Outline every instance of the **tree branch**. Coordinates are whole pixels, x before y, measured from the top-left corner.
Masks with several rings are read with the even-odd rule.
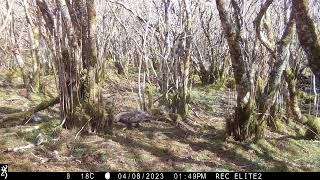
[[[253,23],[254,23],[255,30],[258,38],[261,42],[264,47],[270,52],[274,59],[276,56],[275,49],[271,43],[268,39],[262,36],[261,31],[261,21],[264,15],[270,6],[272,4],[273,0],[267,0],[262,6],[259,13],[258,14]]]

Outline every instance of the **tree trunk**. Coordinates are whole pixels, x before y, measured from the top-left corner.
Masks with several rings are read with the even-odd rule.
[[[237,106],[235,110],[235,114],[233,120],[229,121],[227,126],[229,135],[233,135],[235,139],[241,141],[246,139],[252,136],[253,132],[252,126],[255,122],[255,118],[253,110],[254,106],[254,101],[251,95],[251,84],[245,68],[246,67],[245,63],[241,49],[241,38],[239,20],[238,18],[232,19],[228,13],[225,8],[225,0],[216,0],[217,7],[219,12],[219,15],[223,30],[228,43],[232,66],[236,84],[237,98]],[[234,24],[231,22],[237,22]]]
[[[256,138],[260,139],[264,138],[264,129],[266,125],[266,114],[274,103],[276,99],[276,95],[279,90],[281,84],[281,80],[287,61],[288,63],[289,57],[289,44],[292,38],[294,23],[293,14],[292,11],[290,17],[280,41],[277,43],[276,50],[276,57],[274,66],[271,71],[270,76],[268,80],[268,85],[264,90],[264,92],[262,96],[259,100],[259,106],[258,108],[259,112]]]
[[[284,73],[285,79],[288,85],[289,95],[290,100],[289,101],[289,106],[293,115],[295,120],[302,124],[306,125],[308,128],[306,135],[306,137],[312,139],[316,138],[320,138],[320,120],[319,118],[310,116],[311,117],[307,117],[302,114],[300,109],[299,106],[297,93],[296,88],[297,78],[296,80],[295,76],[290,68],[287,68]]]
[[[32,67],[33,68],[31,82],[33,91],[38,92],[39,92],[40,88],[40,48],[39,50],[40,44],[40,30],[38,26],[33,23],[31,16],[29,12],[29,6],[27,0],[24,0],[24,4],[25,16],[28,24],[28,28],[29,36],[31,47]]]
[[[163,46],[163,50],[161,58],[160,56],[161,61],[160,65],[161,75],[161,84],[160,84],[162,96],[161,104],[163,104],[167,109],[169,106],[169,99],[168,95],[169,85],[169,77],[168,79],[169,73],[168,60],[171,56],[171,46],[170,27],[171,19],[170,8],[172,7],[173,3],[169,0],[165,0],[164,3],[164,24],[165,24],[163,32],[164,37]]]
[[[97,40],[96,36],[97,32],[96,27],[96,13],[94,0],[78,1],[60,0],[56,1],[57,9],[61,11],[61,25],[56,24],[53,20],[55,17],[44,0],[37,0],[37,4],[46,23],[47,28],[51,34],[51,37],[54,38],[55,46],[61,54],[57,54],[56,64],[58,71],[59,77],[60,101],[61,115],[65,122],[64,126],[67,128],[77,128],[89,124],[88,131],[96,131],[101,123],[103,116],[103,110],[100,106],[101,95],[96,90],[98,89],[97,84],[98,78],[96,78],[97,52]],[[62,38],[58,36],[59,30],[58,26],[62,27]],[[56,23],[60,23],[59,18]],[[76,11],[77,16],[74,15]]]
[[[192,39],[191,32],[191,22],[190,18],[191,14],[190,9],[190,2],[187,0],[183,0],[184,11],[185,15],[185,20],[186,22],[184,30],[184,35],[182,42],[183,40],[183,49],[182,58],[183,66],[181,70],[182,72],[182,87],[180,87],[179,94],[178,112],[181,116],[183,118],[187,115],[188,111],[188,101],[190,94],[189,89],[190,83],[189,85],[190,73],[190,55]]]
[[[307,56],[309,63],[309,65],[315,76],[316,76],[318,80],[320,76],[320,47],[319,40],[316,33],[315,26],[312,19],[311,18],[308,14],[308,7],[309,1],[307,0],[293,0],[292,3],[293,10],[294,14],[294,17],[296,21],[296,27],[299,41]]]
[[[23,58],[20,53],[18,40],[17,35],[14,30],[15,28],[15,18],[14,13],[11,13],[11,15],[12,21],[11,21],[9,30],[10,34],[11,43],[13,43],[14,44],[16,48],[13,51],[13,55],[16,63],[21,73],[22,81],[23,79],[24,88],[27,88],[28,90],[29,81],[25,68],[25,63]],[[9,2],[7,0],[7,6],[8,12],[12,7],[14,3],[9,6]]]

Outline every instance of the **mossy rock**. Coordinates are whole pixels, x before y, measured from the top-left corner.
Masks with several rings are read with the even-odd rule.
[[[176,126],[180,123],[182,119],[180,115],[175,113],[165,113],[165,114],[161,116],[161,119],[171,124]]]
[[[305,136],[308,139],[320,139],[320,118],[316,117],[309,117],[308,120],[309,121],[305,124],[308,126],[308,130],[306,131]]]
[[[182,118],[179,114],[175,113],[168,113],[169,118],[173,123],[177,125],[178,124],[180,124],[178,123],[182,121]]]
[[[281,132],[285,127],[286,126],[282,123],[282,119],[279,117],[273,118],[271,116],[268,122],[268,126],[272,129],[270,130],[276,131],[277,131],[277,130]]]
[[[164,113],[163,109],[159,108],[153,108],[149,110],[151,111],[150,112],[153,116],[157,117],[165,115],[165,111]]]
[[[315,95],[313,94],[309,94],[303,91],[299,90],[298,93],[299,100],[300,99],[305,103],[309,103],[314,101],[315,97]]]
[[[154,108],[150,110],[152,115],[154,116],[156,120],[163,121],[165,121],[171,124],[177,125],[178,124],[182,121],[182,117],[179,114],[175,113],[168,113],[164,112],[161,108]]]
[[[230,89],[235,89],[236,87],[236,83],[234,78],[229,77],[229,79],[228,77],[225,81],[225,87],[229,88]]]

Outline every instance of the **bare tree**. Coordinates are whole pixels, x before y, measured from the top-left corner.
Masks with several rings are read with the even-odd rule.
[[[247,73],[246,66],[241,48],[242,44],[242,39],[240,31],[241,30],[240,23],[238,7],[239,7],[236,1],[232,1],[232,5],[234,13],[233,15],[230,15],[226,9],[225,0],[216,0],[217,10],[218,8],[221,23],[228,43],[230,55],[234,76],[236,81],[237,99],[237,106],[235,110],[235,114],[233,119],[228,122],[229,134],[234,136],[236,140],[244,140],[251,136],[253,132],[251,127],[254,122],[252,122],[253,118],[253,105],[251,93],[251,87],[252,85]]]

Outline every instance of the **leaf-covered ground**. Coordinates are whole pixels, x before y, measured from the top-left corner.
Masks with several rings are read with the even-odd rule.
[[[77,131],[57,128],[59,122],[58,107],[53,107],[45,111],[37,113],[30,119],[10,123],[4,127],[0,128],[0,163],[8,163],[11,171],[81,171],[85,170],[96,171],[141,171],[320,171],[320,142],[304,140],[300,138],[305,129],[292,122],[288,124],[283,123],[281,131],[267,131],[266,139],[255,144],[249,141],[241,143],[225,138],[224,129],[225,122],[224,117],[231,113],[234,105],[234,92],[225,88],[220,89],[214,85],[205,87],[195,86],[191,96],[192,102],[190,106],[190,119],[184,122],[187,128],[174,126],[166,122],[154,121],[143,123],[141,127],[129,130],[117,125],[112,135],[104,134],[81,135],[79,138],[75,139]],[[46,94],[39,95],[35,94],[26,94],[21,86],[21,82],[16,74],[9,76],[4,72],[0,77],[0,119],[8,114],[25,110],[38,104],[43,100],[54,96],[55,83],[53,78],[46,78],[47,86]],[[103,89],[103,97],[114,104],[117,112],[138,108],[137,95],[137,85],[134,77],[128,76],[120,76],[110,73]],[[41,133],[48,141],[39,146],[32,146],[35,138]],[[26,146],[31,144],[31,148],[14,151],[13,148]]]

